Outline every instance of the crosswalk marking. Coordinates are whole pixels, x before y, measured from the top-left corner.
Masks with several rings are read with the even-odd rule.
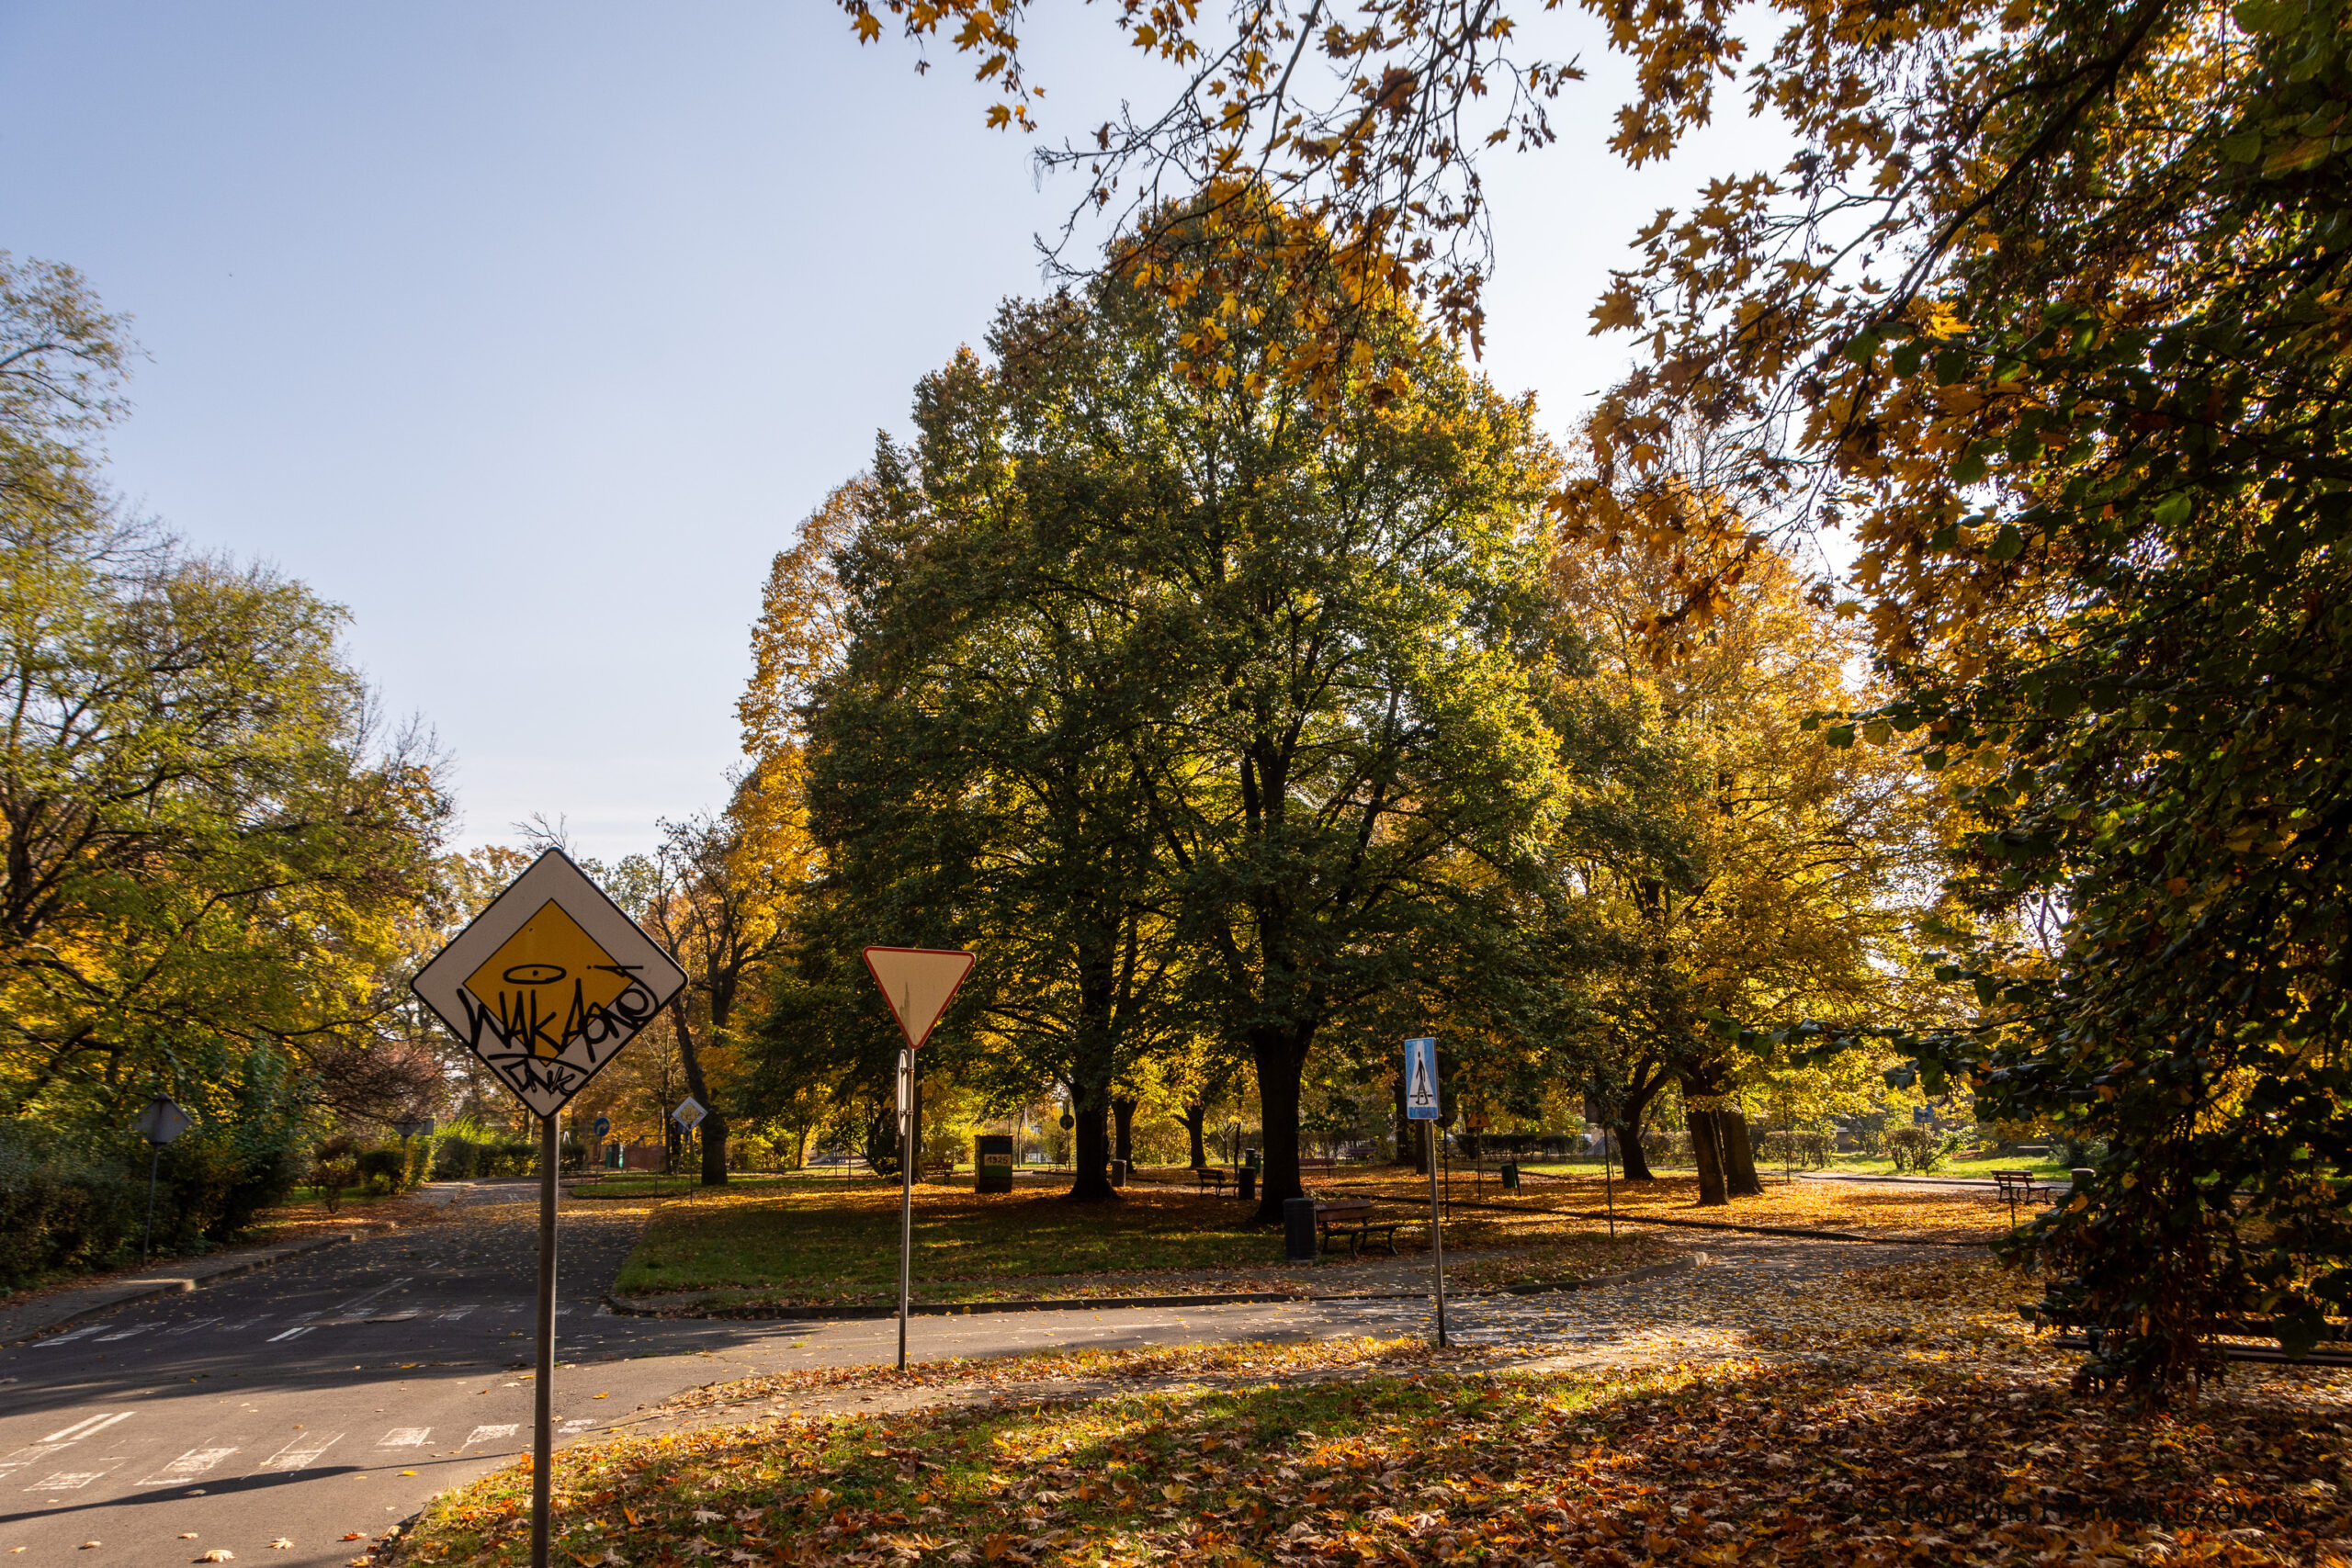
[[[276,1343],[300,1337],[310,1331],[310,1325],[297,1325],[284,1330],[270,1337],[268,1343]]]
[[[98,1342],[112,1342],[129,1338],[148,1331],[156,1325],[152,1323],[134,1325],[116,1333],[102,1335]]]
[[[182,1325],[175,1325],[166,1330],[167,1334],[175,1336],[188,1334],[205,1326],[220,1321],[217,1314],[211,1316],[200,1317]]]
[[[34,1348],[51,1347],[70,1343],[98,1332],[104,1324],[87,1326],[36,1342]]]
[[[431,1427],[403,1427],[391,1429],[379,1443],[377,1447],[424,1446],[429,1436]]]
[[[513,1438],[520,1428],[518,1424],[483,1425],[475,1427],[461,1447],[469,1447],[481,1442]]]
[[[218,1332],[235,1332],[250,1327],[273,1316],[272,1313],[261,1313],[232,1322],[221,1322],[218,1326]]]
[[[238,1450],[232,1447],[192,1449],[162,1469],[137,1483],[141,1486],[167,1486],[180,1484],[201,1476]]]
[[[133,1412],[124,1411],[114,1413],[100,1412],[40,1439],[45,1444],[62,1444],[78,1440],[130,1418]]]
[[[475,1309],[472,1303],[469,1303],[447,1310],[439,1314],[443,1321],[458,1321]]]
[[[30,1445],[5,1457],[0,1457],[0,1475],[4,1475],[34,1463],[62,1450],[65,1443]]]
[[[258,1471],[292,1471],[307,1468],[315,1463],[322,1453],[344,1435],[340,1432],[329,1435],[306,1434],[294,1438],[262,1462]]]
[[[77,1472],[60,1472],[35,1485],[24,1489],[28,1492],[51,1492],[77,1490],[107,1474],[112,1467],[106,1469]]]

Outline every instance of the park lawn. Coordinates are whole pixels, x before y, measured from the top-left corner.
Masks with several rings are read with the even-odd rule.
[[[1011,1194],[979,1196],[967,1187],[919,1183],[914,1191],[912,1279],[918,1301],[956,1302],[1039,1295],[1127,1295],[1297,1288],[1342,1292],[1394,1258],[1377,1250],[1354,1260],[1337,1251],[1309,1269],[1285,1266],[1280,1230],[1254,1223],[1255,1204],[1168,1186],[1131,1185],[1115,1204],[1076,1206],[1047,1188],[1025,1185]],[[899,1249],[899,1188],[876,1183],[698,1195],[662,1204],[616,1280],[615,1292],[626,1297],[694,1292],[696,1311],[874,1303],[895,1299]],[[1491,1285],[1611,1272],[1660,1260],[1677,1248],[1631,1234],[1612,1245],[1602,1227],[1547,1213],[1458,1213],[1446,1229],[1446,1246],[1474,1284]],[[1408,1222],[1397,1238],[1400,1257],[1409,1260],[1426,1249],[1425,1199],[1384,1205],[1385,1214]],[[1479,1258],[1478,1248],[1514,1248],[1513,1259]]]
[[[1568,1363],[1393,1339],[1061,1353],[1002,1360],[785,1373],[695,1394],[686,1416],[728,1413],[729,1403],[854,1387],[931,1403],[886,1414],[788,1415],[632,1437],[561,1451],[555,1463],[557,1561],[581,1563],[1234,1564],[2047,1563],[2343,1563],[2352,1527],[2341,1476],[2352,1384],[2342,1373],[2241,1372],[2198,1402],[2153,1416],[2066,1393],[2069,1356],[2025,1339],[2010,1305],[2020,1284],[1974,1259],[1849,1272],[1843,1286],[1775,1300],[1743,1356],[1636,1365]],[[479,1568],[527,1561],[529,1471],[522,1462],[435,1499],[387,1562]]]

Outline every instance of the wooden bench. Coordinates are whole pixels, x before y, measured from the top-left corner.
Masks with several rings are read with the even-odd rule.
[[[1206,1191],[1213,1188],[1221,1194],[1225,1189],[1227,1179],[1227,1173],[1220,1168],[1203,1167],[1194,1168],[1193,1173],[1196,1179],[1196,1191]]]
[[[1368,1200],[1344,1200],[1317,1204],[1316,1216],[1320,1238],[1318,1250],[1327,1250],[1335,1235],[1348,1238],[1351,1258],[1359,1256],[1363,1247],[1376,1243],[1396,1256],[1396,1233],[1404,1222],[1373,1221],[1372,1202]]]
[[[2020,1169],[1993,1170],[1989,1174],[1998,1188],[1995,1201],[2014,1205],[2019,1202],[2030,1202],[2038,1197],[2054,1197],[2057,1190],[2054,1186],[2038,1180],[2030,1170]]]

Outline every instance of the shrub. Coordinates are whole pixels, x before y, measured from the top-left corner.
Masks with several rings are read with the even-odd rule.
[[[57,1270],[98,1266],[137,1237],[144,1217],[145,1173],[134,1179],[119,1163],[80,1151],[55,1130],[15,1120],[0,1122],[0,1289],[15,1289]]]
[[[478,1145],[461,1134],[448,1134],[433,1140],[430,1168],[431,1178],[437,1180],[464,1180],[473,1179],[478,1173]]]
[[[1939,1133],[1930,1127],[1912,1126],[1889,1131],[1884,1137],[1885,1146],[1898,1171],[1927,1172],[1959,1147],[1962,1141],[1957,1134]]]
[[[370,1194],[381,1196],[402,1190],[407,1161],[404,1151],[396,1146],[380,1146],[363,1150],[356,1156],[356,1165],[360,1179]]]
[[[1828,1165],[1832,1143],[1830,1135],[1825,1133],[1796,1130],[1776,1130],[1767,1134],[1761,1141],[1757,1156],[1766,1163],[1822,1168]]]
[[[432,1152],[430,1138],[418,1137],[406,1141],[404,1147],[405,1158],[401,1182],[402,1190],[413,1190],[425,1180]]]

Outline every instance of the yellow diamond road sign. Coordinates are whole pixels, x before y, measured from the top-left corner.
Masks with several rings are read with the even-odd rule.
[[[676,964],[560,851],[547,851],[416,976],[412,987],[450,1030],[537,1114],[552,1116],[674,996],[685,981]]]

